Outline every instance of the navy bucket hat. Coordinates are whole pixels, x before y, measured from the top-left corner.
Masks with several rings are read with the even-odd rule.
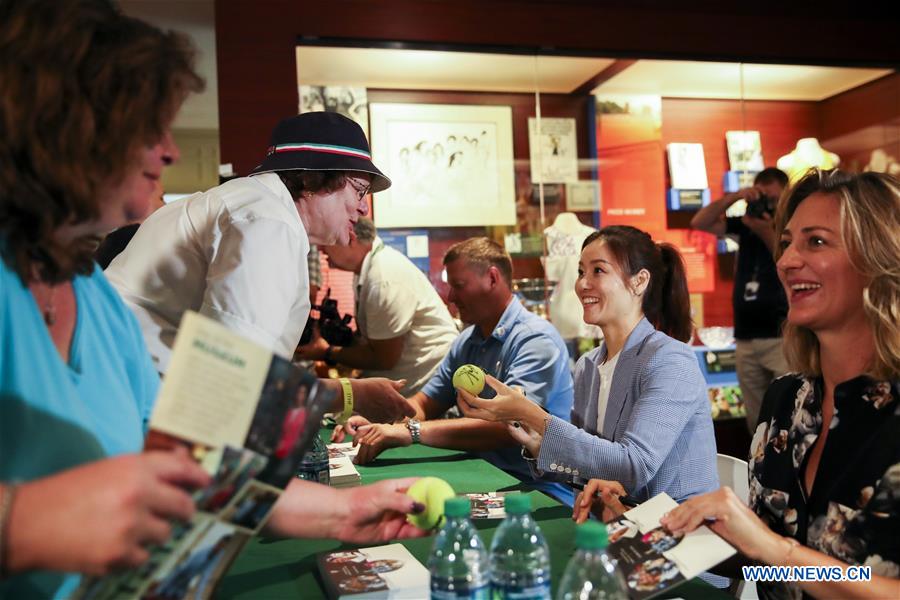
[[[367,139],[361,127],[354,121],[340,114],[332,112],[310,112],[281,120],[273,131],[265,160],[251,171],[251,175],[272,172],[294,170],[329,171],[356,171],[368,173],[373,177],[370,190],[374,193],[387,189],[392,183],[371,161],[371,154]]]

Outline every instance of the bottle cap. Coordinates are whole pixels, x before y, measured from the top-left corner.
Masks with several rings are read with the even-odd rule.
[[[446,517],[465,517],[470,515],[470,500],[466,497],[453,497],[446,500],[444,506],[444,513]]]
[[[595,521],[589,521],[577,527],[576,534],[576,548],[580,550],[604,550],[608,545],[608,537],[606,525]]]
[[[505,509],[507,513],[516,515],[527,514],[531,512],[531,500],[530,496],[520,493],[516,493],[514,494],[510,494],[505,497]]]

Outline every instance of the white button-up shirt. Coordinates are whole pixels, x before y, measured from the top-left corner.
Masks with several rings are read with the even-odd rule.
[[[185,310],[194,310],[285,357],[290,357],[299,341],[310,312],[307,258],[309,242],[293,200],[277,174],[267,173],[229,181],[215,188],[166,205],[151,215],[141,226],[127,247],[108,267],[106,275],[138,317],[148,348],[159,371],[166,371],[176,331]]]

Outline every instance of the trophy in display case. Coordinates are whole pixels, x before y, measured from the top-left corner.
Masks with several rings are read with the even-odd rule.
[[[526,309],[542,318],[547,318],[547,301],[549,297],[550,290],[554,287],[555,283],[541,278],[521,278],[513,280],[513,291]]]

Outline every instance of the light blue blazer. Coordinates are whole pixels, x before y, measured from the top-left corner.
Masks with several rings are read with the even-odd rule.
[[[716,446],[706,385],[695,355],[689,346],[656,330],[646,319],[642,319],[629,336],[615,366],[602,432],[597,432],[599,381],[598,367],[606,357],[606,344],[582,356],[575,368],[575,396],[570,423],[553,416],[548,423],[536,463],[537,471],[547,478],[580,481],[595,478],[619,481],[631,496],[642,502],[664,491],[679,503],[689,497],[717,489]]]

